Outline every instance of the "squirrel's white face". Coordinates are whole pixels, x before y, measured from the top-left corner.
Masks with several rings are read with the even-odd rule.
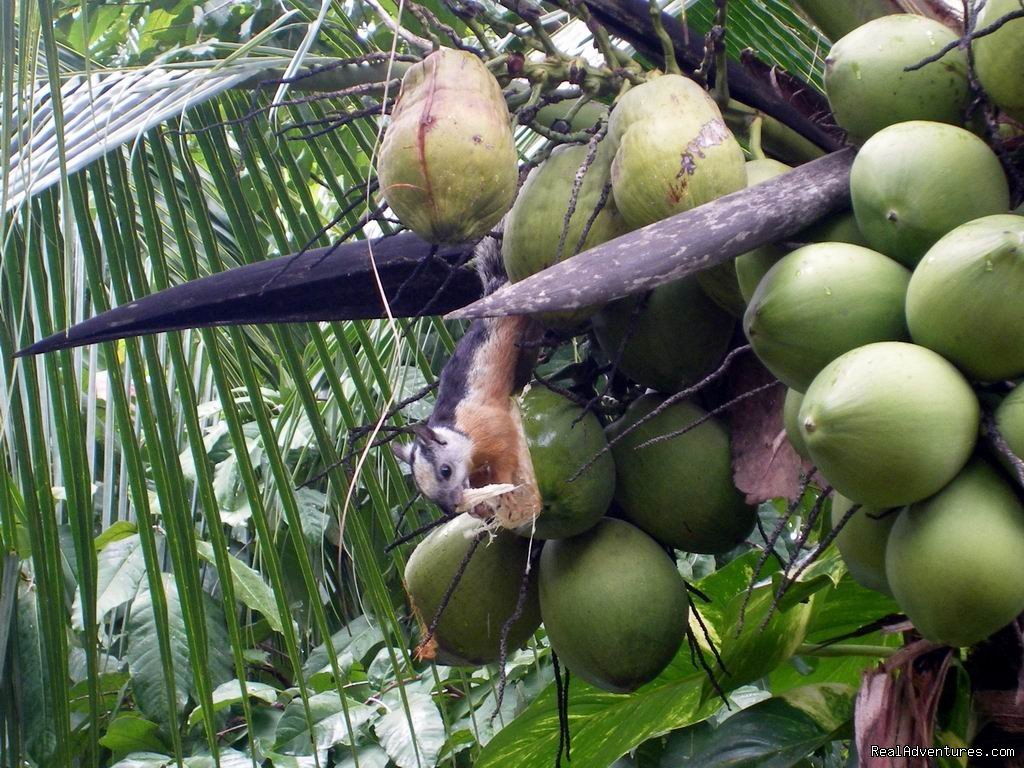
[[[406,444],[392,444],[396,457],[411,467],[413,478],[420,492],[447,512],[452,513],[462,501],[464,490],[469,487],[470,464],[472,452],[472,442],[464,433],[445,427],[422,427],[417,432],[413,442]]]

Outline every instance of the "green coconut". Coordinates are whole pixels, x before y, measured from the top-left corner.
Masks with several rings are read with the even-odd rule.
[[[1024,374],[1024,216],[1005,214],[984,217],[960,226],[938,241],[926,254],[915,270],[907,294],[907,321],[914,341],[938,352],[955,364],[970,378],[991,381],[1010,379]]]
[[[1024,121],[1024,18],[1018,18],[1005,24],[994,33],[977,39],[972,44],[975,60],[975,71],[981,85],[989,97],[1009,115],[1019,121]],[[988,0],[977,17],[976,29],[983,29],[1014,11],[1021,11],[1020,0]]]
[[[755,352],[768,369],[789,387],[804,392],[822,368],[843,353],[870,342],[909,339],[904,316],[904,304],[910,272],[894,261],[872,250],[844,243],[822,243],[806,246],[790,253],[773,266],[760,282],[748,306],[744,319],[744,330]]]
[[[575,176],[584,163],[588,150],[587,146],[566,146],[554,152],[551,157],[531,172],[506,219],[501,253],[511,282],[517,282],[558,262],[627,232],[628,228],[611,199],[607,200],[594,219],[593,215],[600,203],[610,176],[610,167],[613,148],[605,141],[600,144],[594,161],[586,170],[569,225],[565,226]],[[586,320],[594,309],[548,315],[546,323],[562,326],[572,326]],[[558,246],[565,233],[561,251]],[[588,234],[580,243],[585,230]]]
[[[738,256],[734,262],[734,268],[742,298],[748,304],[758,283],[767,271],[788,252],[784,247],[772,244],[765,244]],[[752,187],[788,172],[792,167],[778,161],[765,158],[746,162],[747,188]]]
[[[803,400],[803,394],[791,388],[786,393],[783,410],[783,423],[788,440],[798,455],[805,459],[811,458],[799,429],[799,410]]]
[[[893,14],[871,21],[857,28],[835,43],[826,59],[824,81],[827,97],[836,121],[853,141],[860,143],[887,126],[905,121],[924,120],[960,125],[970,98],[966,52],[956,47],[937,61],[909,73],[905,69],[936,53],[948,43],[956,41],[956,34],[938,21],[914,14]]]
[[[833,214],[804,230],[792,239],[798,243],[839,242],[869,247],[869,244],[857,225],[856,219],[851,209]]]
[[[439,49],[411,67],[404,76],[398,100],[382,142],[378,158],[377,171],[382,195],[403,224],[428,241],[439,243],[472,241],[489,232],[509,209],[516,193],[518,172],[517,159],[509,113],[498,83],[479,58],[465,51]]]
[[[742,318],[746,304],[738,283],[736,268],[733,261],[725,261],[696,273],[696,278],[701,288],[712,301],[735,318]]]
[[[774,244],[765,244],[735,258],[735,270],[740,291],[744,302],[748,304],[762,277],[788,252],[788,248]],[[822,242],[835,242],[868,245],[857,227],[852,210],[830,214],[815,224],[788,238],[787,242],[802,244]],[[748,187],[761,183],[791,170],[790,166],[771,159],[760,159],[747,162]]]
[[[542,511],[534,526],[525,526],[519,533],[545,539],[561,538],[578,534],[593,526],[605,513],[612,501],[615,483],[615,466],[610,452],[603,453],[598,460],[578,477],[569,481],[585,463],[608,446],[604,431],[596,416],[575,404],[567,398],[542,386],[534,386],[523,395],[521,407],[522,419],[543,504]]]
[[[743,151],[726,125],[714,100],[695,82],[679,75],[661,75],[629,90],[614,107],[609,123],[608,139],[616,149],[612,169],[612,193],[619,210],[631,228],[637,228],[690,209],[746,186]]]
[[[1010,449],[1018,457],[1024,460],[1024,386],[1018,384],[1010,394],[1006,396],[995,411],[995,425]],[[1005,457],[1000,457],[1004,462],[1008,463]]]
[[[530,542],[507,531],[501,531],[492,538],[486,537],[477,547],[437,624],[433,638],[436,643],[436,661],[448,665],[478,665],[499,661],[502,626],[514,613],[528,561]],[[443,598],[472,544],[471,534],[480,528],[481,521],[467,515],[462,515],[436,529],[415,548],[406,565],[405,584],[414,613],[424,630],[433,622]],[[512,624],[508,637],[508,649],[519,648],[541,624],[536,579],[531,575],[521,616]]]
[[[671,406],[614,444],[613,449],[617,478],[615,500],[623,516],[662,543],[688,552],[709,553],[725,552],[743,541],[754,525],[756,514],[733,485],[729,436],[725,427],[713,417],[683,435],[645,448],[637,447],[648,440],[681,429],[708,415],[693,403],[684,401]],[[663,397],[646,394],[630,405],[623,417],[608,428],[609,439],[614,439],[665,401]]]
[[[975,459],[946,487],[937,494],[902,511],[891,530],[886,555],[886,569],[890,586],[897,602],[923,636],[933,642],[955,646],[969,646],[979,642],[1012,621],[1024,608],[1024,508],[1016,494],[1000,474],[983,460]]]
[[[850,517],[834,540],[845,564],[853,579],[863,586],[882,593],[891,595],[885,568],[886,549],[889,535],[898,515],[897,510],[885,510],[862,506]],[[831,522],[834,528],[852,508],[855,502],[837,493],[832,504]]]
[[[945,234],[961,224],[983,216],[1006,213],[1010,203],[1008,183],[997,156],[981,139],[964,129],[936,122],[912,121],[891,126],[875,134],[863,147],[856,157],[851,170],[851,192],[853,208],[859,228],[873,248],[913,268],[928,249]]]
[[[716,368],[727,351],[735,325],[734,318],[716,305],[702,290],[693,276],[658,287],[645,298],[631,297],[611,303],[593,317],[592,322],[599,343],[607,358],[619,361],[618,370],[640,384],[667,393],[676,392],[699,380]],[[637,302],[644,302],[644,306],[637,311]],[[629,341],[622,345],[627,332]]]
[[[673,659],[684,637],[688,622],[689,604],[686,587],[669,556],[654,540],[629,523],[607,518],[581,536],[546,543],[539,564],[541,614],[553,649],[572,673],[591,684],[612,692],[628,692],[655,678]]]
[[[970,457],[978,436],[980,405],[970,386],[953,365],[930,349],[902,342],[879,342],[860,347],[837,358],[820,372],[806,392],[799,412],[800,430],[813,461],[838,492],[855,501],[880,509],[912,503],[937,492],[956,475]]]

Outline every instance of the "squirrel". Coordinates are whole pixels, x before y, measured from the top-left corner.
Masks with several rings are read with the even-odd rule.
[[[469,511],[476,517],[489,518],[493,514],[504,527],[516,527],[532,520],[540,511],[540,497],[515,396],[525,385],[533,373],[541,330],[538,323],[526,315],[475,319],[455,347],[440,376],[435,408],[426,422],[413,427],[413,442],[391,445],[397,458],[410,466],[413,479],[420,492],[451,516],[467,506],[467,489],[499,484],[510,484],[516,488],[499,496],[496,505],[478,504]],[[489,234],[474,248],[474,260],[486,296],[507,282],[499,238]]]

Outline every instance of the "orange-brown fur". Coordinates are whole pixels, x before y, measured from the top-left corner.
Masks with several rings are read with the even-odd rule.
[[[455,427],[473,439],[471,486],[478,487],[493,483],[515,483],[521,456],[517,449],[520,427],[518,418],[513,413],[512,395],[520,389],[523,367],[532,368],[533,350],[522,346],[522,342],[528,340],[534,328],[533,322],[524,316],[496,318],[487,342],[476,354],[468,383],[468,393],[455,410]],[[530,361],[524,367],[524,355]]]

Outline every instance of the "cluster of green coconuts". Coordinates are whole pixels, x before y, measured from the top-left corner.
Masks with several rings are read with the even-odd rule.
[[[561,329],[590,327],[607,357],[620,359],[619,371],[650,390],[608,427],[565,397],[538,385],[525,391],[520,405],[545,508],[533,527],[494,534],[477,547],[456,587],[450,588],[480,525],[465,515],[433,531],[412,553],[404,577],[414,612],[432,631],[439,663],[488,664],[526,641],[543,621],[553,648],[573,674],[605,690],[627,692],[656,677],[677,652],[689,622],[687,590],[667,550],[720,554],[743,542],[755,524],[755,512],[733,485],[727,424],[713,417],[673,440],[642,447],[646,441],[691,425],[707,413],[691,400],[669,406],[628,434],[582,473],[577,471],[613,438],[719,366],[741,324],[758,357],[787,387],[785,429],[795,449],[815,464],[836,492],[834,521],[859,504],[836,541],[852,575],[865,586],[892,594],[927,639],[957,646],[977,643],[1024,611],[1024,508],[1001,456],[987,453],[978,439],[984,403],[1013,451],[1024,454],[1024,387],[1009,389],[1024,369],[1024,217],[1010,214],[1007,181],[993,150],[962,124],[968,97],[966,54],[960,48],[915,72],[903,71],[956,38],[950,30],[921,16],[897,15],[870,22],[835,44],[827,62],[826,89],[837,121],[861,147],[850,178],[854,210],[830,217],[782,244],[762,246],[722,266],[606,306],[544,317]],[[503,257],[513,282],[624,233],[788,171],[770,159],[747,160],[711,98],[681,75],[660,75],[630,89],[611,110],[608,132],[579,182],[588,147],[563,146],[532,171],[517,195],[514,145],[501,90],[481,62],[465,52],[441,50],[410,70],[382,147],[378,171],[384,196],[402,222],[435,243],[474,240],[504,220]],[[976,74],[1002,111],[1019,119],[1024,111],[1023,20],[975,43]],[[1016,0],[990,0],[978,26],[1016,7]],[[523,580],[537,540],[544,541],[538,566]],[[450,106],[470,98],[473,110]],[[985,80],[988,65],[999,84]]]

